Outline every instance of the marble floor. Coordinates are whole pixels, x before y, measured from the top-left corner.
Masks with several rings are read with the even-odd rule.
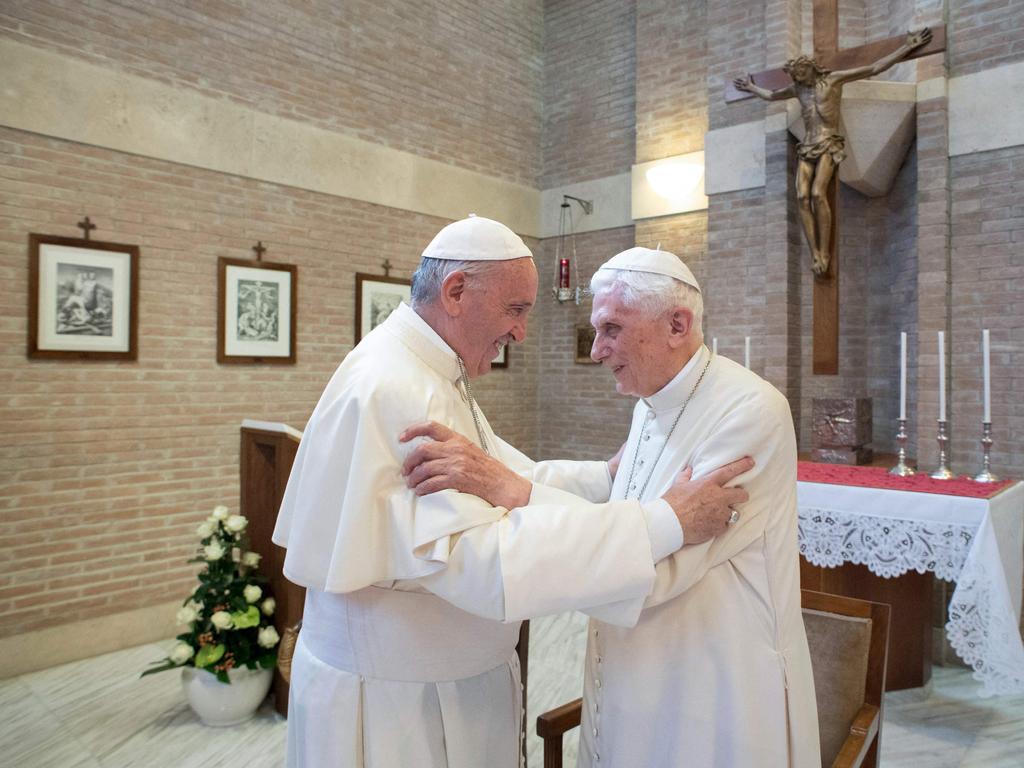
[[[22,768],[177,768],[187,766],[215,766],[257,768],[283,765],[285,722],[265,704],[256,717],[246,724],[224,729],[204,728],[185,703],[177,673],[169,672],[141,679],[137,675],[150,662],[163,656],[168,645],[151,644],[0,681],[0,765]],[[1024,766],[1024,696],[981,700],[969,671],[957,668],[935,668],[931,688],[892,694],[886,698],[882,764],[888,768],[995,768]],[[547,665],[537,664],[536,674],[546,674]],[[540,759],[530,759],[531,766],[540,766]]]

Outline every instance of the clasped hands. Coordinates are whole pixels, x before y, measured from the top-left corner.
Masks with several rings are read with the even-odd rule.
[[[403,463],[402,472],[408,486],[419,496],[450,489],[477,496],[494,505],[511,509],[528,504],[532,489],[532,483],[489,455],[462,435],[436,422],[423,422],[406,429],[399,437],[400,442],[407,442],[418,437],[431,438],[414,448]],[[692,480],[692,469],[688,467],[679,473],[674,483],[662,497],[672,508],[683,530],[686,544],[698,544],[725,532],[731,517],[735,523],[734,507],[747,501],[750,496],[740,487],[725,487],[727,483],[754,467],[753,459],[746,457],[726,465],[697,480]],[[614,477],[623,451],[621,449],[608,463]]]

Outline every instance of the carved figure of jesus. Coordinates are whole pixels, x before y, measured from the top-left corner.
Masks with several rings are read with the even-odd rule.
[[[797,195],[802,227],[812,253],[812,269],[815,275],[825,276],[829,269],[833,214],[828,201],[829,186],[838,166],[845,158],[845,139],[839,131],[839,123],[842,86],[846,83],[880,74],[908,56],[914,50],[928,44],[933,37],[928,27],[908,33],[905,44],[870,65],[832,72],[822,68],[811,58],[802,56],[787,61],[783,68],[793,81],[792,85],[776,90],[767,90],[756,85],[750,75],[732,81],[737,90],[748,92],[766,100],[799,99],[806,136],[798,146]]]

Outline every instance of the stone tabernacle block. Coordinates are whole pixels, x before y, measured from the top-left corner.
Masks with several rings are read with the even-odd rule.
[[[850,398],[814,398],[812,402],[812,448],[847,448],[852,449],[867,445],[872,440],[872,398]]]
[[[814,462],[850,465],[861,465],[870,463],[873,457],[872,448],[862,446],[855,448],[832,447],[820,448],[814,448],[811,453]]]

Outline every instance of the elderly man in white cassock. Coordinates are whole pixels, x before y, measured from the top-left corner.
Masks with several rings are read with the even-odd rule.
[[[751,455],[757,466],[739,478],[750,497],[736,523],[722,536],[677,551],[658,563],[652,592],[617,605],[582,609],[593,618],[589,624],[579,765],[656,768],[818,767],[820,759],[816,706],[811,665],[800,606],[796,495],[796,443],[788,402],[773,386],[734,361],[713,355],[703,343],[701,290],[691,271],[674,254],[635,247],[611,258],[592,277],[594,342],[591,356],[613,372],[618,392],[639,397],[610,498],[645,502],[664,493],[682,467],[692,467],[694,477],[702,476],[735,455]],[[445,487],[470,488],[484,499],[520,480],[484,460],[473,447],[435,426],[419,426],[413,431],[440,439],[429,450],[431,461],[416,465],[413,483],[442,480]],[[623,612],[642,611],[634,627],[611,620]],[[463,477],[458,469],[471,455],[476,468],[472,477]]]
[[[501,343],[522,340],[537,288],[537,273],[528,248],[511,230],[489,219],[473,217],[446,226],[427,247],[413,281],[413,307],[402,305],[347,356],[329,382],[306,427],[282,503],[273,540],[287,549],[284,575],[307,590],[303,623],[292,664],[287,753],[289,766],[511,768],[520,762],[521,685],[515,651],[520,618],[607,604],[610,624],[632,624],[655,581],[655,563],[686,544],[694,546],[725,529],[731,505],[747,500],[743,489],[721,487],[754,464],[746,457],[698,482],[684,474],[661,483],[663,494],[608,503],[614,462],[532,462],[499,439],[474,401],[470,379],[486,372]],[[429,493],[429,482],[410,490],[401,469],[418,441],[399,442],[401,431],[426,420],[468,436],[484,459],[519,472],[514,483],[492,483],[490,502],[452,490]]]

